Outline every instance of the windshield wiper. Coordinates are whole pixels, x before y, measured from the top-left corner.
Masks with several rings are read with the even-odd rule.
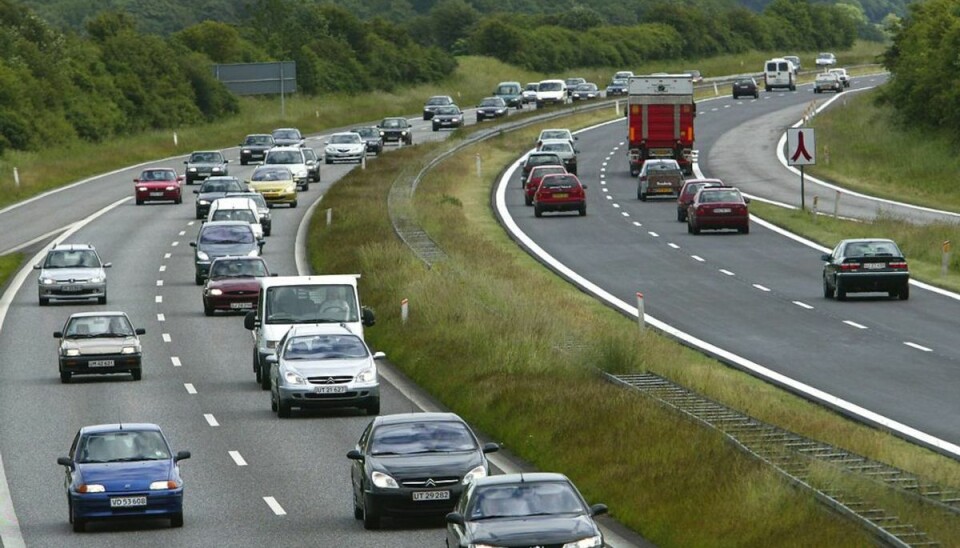
[[[88,333],[86,334],[74,334],[68,335],[64,338],[75,339],[82,339],[99,337],[101,335]]]

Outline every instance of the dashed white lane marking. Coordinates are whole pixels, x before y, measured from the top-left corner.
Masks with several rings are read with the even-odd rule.
[[[196,389],[192,383],[184,383],[185,388],[188,393],[193,395],[197,394],[197,390]]]
[[[159,272],[165,272],[166,270],[166,265],[161,265],[159,268]]]
[[[190,221],[186,224],[189,226],[193,226],[195,223],[195,221]]]
[[[157,279],[156,284],[158,287],[162,287],[164,283],[163,280],[158,280]]]
[[[165,315],[161,313],[157,314],[157,321],[160,322],[164,322],[165,320]]]
[[[629,217],[630,215],[629,213],[624,211],[625,212],[621,212],[621,215],[625,217]]]
[[[165,253],[164,258],[164,259],[168,259],[171,258],[172,253]]]
[[[612,196],[608,195],[606,195],[606,197],[608,200],[612,200],[613,199]]]
[[[680,246],[674,243],[668,243],[667,245],[670,247],[674,249],[680,249]]]
[[[168,333],[163,333],[162,336],[163,341],[168,343],[172,341],[171,335]]]
[[[604,161],[603,163],[602,161],[602,166],[605,167],[606,167],[608,162]]]
[[[655,232],[651,231],[648,231],[648,234],[652,237],[656,238],[659,237],[659,234]]]
[[[158,295],[156,296],[155,297],[155,303],[162,303],[163,301],[163,297],[159,295]]]
[[[234,450],[228,452],[231,458],[233,459],[237,466],[246,466],[247,462],[243,458],[239,452]]]
[[[904,342],[904,344],[910,347],[926,352],[932,352],[932,349],[912,342]]]
[[[842,322],[852,327],[859,329],[867,329],[867,326],[851,321],[847,320],[845,320]]]
[[[177,234],[180,236],[184,236],[186,232],[187,231],[181,231]]]
[[[287,515],[285,511],[276,500],[273,496],[267,496],[262,498],[274,513],[276,515],[280,516]]]
[[[612,204],[614,208],[620,208],[620,204],[617,203],[613,203],[615,204]]]
[[[171,362],[174,367],[178,367],[182,366],[181,359],[180,361],[179,357],[174,356],[172,357],[171,358]]]
[[[213,414],[204,414],[204,417],[207,422],[211,427],[215,427],[219,426],[219,424]]]
[[[608,190],[607,188],[602,188],[601,191],[605,193],[609,191]],[[603,184],[602,182],[601,184]]]
[[[635,221],[633,222],[634,226],[638,227],[642,227],[643,226],[642,223]]]
[[[705,259],[697,255],[691,255],[691,258],[699,262],[705,262]]]
[[[179,245],[179,241],[173,241],[171,245],[174,247],[178,246]]]
[[[599,171],[604,172],[606,171],[606,168],[605,167],[601,167],[601,170]]]
[[[752,284],[753,286],[759,290],[766,292],[770,292],[771,290],[768,288],[762,285],[758,284]]]
[[[794,304],[800,307],[805,309],[810,310],[814,309],[814,307],[808,304],[804,303],[800,301],[792,301],[793,303]]]
[[[718,271],[728,276],[735,276],[735,273],[731,271],[725,269],[721,269]]]

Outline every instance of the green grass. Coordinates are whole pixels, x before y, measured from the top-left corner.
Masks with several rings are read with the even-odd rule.
[[[6,255],[0,255],[0,288],[4,288],[12,275],[20,268],[24,260],[23,254],[19,253],[11,253]]]
[[[378,309],[378,325],[366,335],[420,385],[508,448],[543,470],[560,470],[572,477],[590,500],[608,502],[615,517],[661,546],[859,546],[873,543],[859,527],[825,510],[808,494],[789,487],[769,469],[732,448],[718,434],[691,423],[642,398],[598,380],[590,366],[611,371],[653,371],[764,421],[894,464],[944,484],[960,486],[960,464],[834,414],[720,364],[654,333],[639,334],[635,324],[559,279],[518,249],[493,218],[489,209],[490,175],[532,142],[540,128],[534,127],[470,148],[440,165],[421,183],[415,200],[422,225],[451,257],[427,270],[392,234],[384,198],[396,173],[413,171],[422,164],[422,151],[406,150],[369,165],[366,172],[354,171],[326,194],[323,205],[337,210],[330,228],[318,220],[311,228],[310,258],[315,272],[360,272],[364,300]],[[946,546],[960,544],[957,519],[933,512],[923,526]],[[610,116],[607,112],[569,118],[568,127],[582,127]],[[406,297],[410,303],[410,322],[400,323],[399,302]],[[477,178],[473,165],[478,152],[484,160],[486,179]]]

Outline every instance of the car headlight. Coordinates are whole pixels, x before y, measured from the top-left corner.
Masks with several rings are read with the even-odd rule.
[[[43,278],[40,280],[43,285],[52,285],[56,283],[54,279],[50,278]]]
[[[405,130],[403,131],[401,131],[401,135],[406,135],[407,133],[407,131]]]
[[[300,385],[306,384],[306,380],[300,375],[294,371],[286,371],[283,375],[284,379],[287,384]]]
[[[63,350],[63,355],[66,356],[73,357],[81,355],[79,349],[71,348]]]
[[[167,191],[171,191],[175,190],[176,187],[174,186],[169,186],[165,187],[166,192]]]
[[[196,172],[197,170],[197,168],[193,167],[189,167],[188,170],[188,172]]]
[[[277,346],[278,341],[274,340],[267,340],[266,343],[265,348],[269,350],[275,350]]]
[[[101,493],[105,492],[105,487],[100,484],[82,484],[77,487],[77,491],[80,493]]]
[[[207,253],[203,251],[201,251],[197,250],[197,258],[200,260],[205,261],[209,260],[209,257]]]
[[[458,123],[460,122],[460,118],[452,118],[451,122],[452,121],[454,123]]]
[[[105,280],[102,276],[98,276],[90,279],[89,282],[95,284],[101,283]]]
[[[399,488],[399,487],[395,479],[388,475],[378,471],[374,471],[371,475],[371,479],[373,483],[376,487],[383,488]]]
[[[144,192],[148,190],[146,187],[137,187],[136,190],[140,192]]]
[[[250,251],[247,256],[255,257],[259,256],[260,250],[257,248]]]
[[[599,535],[564,544],[562,548],[592,548],[604,546],[603,545],[602,537]]]
[[[201,199],[197,201],[198,205],[209,205],[210,203],[210,201],[202,199]]]
[[[356,382],[364,383],[368,383],[376,381],[376,369],[372,368],[362,370],[356,377]]]
[[[221,289],[215,288],[209,290],[208,294],[214,296],[219,296],[223,293]]]
[[[243,149],[242,152],[244,154],[249,154],[252,152],[248,149]]]
[[[477,479],[483,478],[487,476],[487,471],[485,467],[481,465],[469,471],[464,477],[462,481],[463,484],[466,485],[472,482]]]
[[[217,172],[222,171],[223,168],[218,166],[217,167],[213,167],[212,170],[213,172]]]
[[[379,133],[381,137],[384,137],[385,133],[386,132],[380,131]]]
[[[121,349],[121,354],[134,354],[138,352],[139,348],[135,346],[126,346]]]
[[[164,490],[175,489],[179,487],[178,483],[175,481],[169,481],[166,480],[162,481],[155,481],[150,484],[150,490]]]

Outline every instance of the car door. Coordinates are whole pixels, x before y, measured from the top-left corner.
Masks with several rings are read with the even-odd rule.
[[[69,502],[69,491],[72,484],[72,478],[76,467],[64,466],[65,474],[64,486],[67,493],[68,500]],[[71,445],[68,455],[70,459],[76,462],[77,456],[77,449],[80,438],[80,431],[78,430]]]
[[[359,439],[355,449],[359,451],[365,458],[361,460],[351,460],[351,480],[355,501],[362,503],[363,499],[363,492],[366,475],[365,469],[366,465],[366,461],[369,457],[368,450],[368,446],[373,424],[372,420],[364,430]]]
[[[828,280],[831,287],[836,287],[836,275],[838,266],[842,261],[842,249],[844,244],[841,243],[837,245],[827,257],[827,260],[824,266],[824,277]]]
[[[472,545],[467,535],[466,526],[462,526],[458,524],[447,523],[447,546],[451,548],[456,547],[464,547]],[[454,508],[454,512],[458,512],[467,520],[467,506],[468,500],[472,498],[472,494],[475,486],[472,482],[464,491]]]

